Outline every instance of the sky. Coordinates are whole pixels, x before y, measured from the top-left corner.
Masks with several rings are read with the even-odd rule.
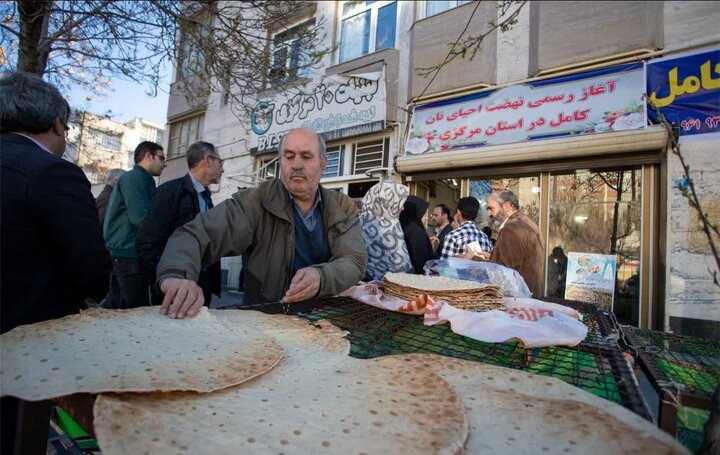
[[[111,91],[106,98],[78,88],[71,90],[68,94],[68,101],[73,109],[85,110],[94,114],[103,115],[109,112],[110,117],[114,120],[124,123],[135,117],[140,117],[165,125],[168,103],[168,94],[170,87],[170,69],[161,71],[161,78],[156,98],[146,94],[147,88],[144,84],[139,84],[116,79],[110,84]],[[91,97],[90,102],[85,98]]]

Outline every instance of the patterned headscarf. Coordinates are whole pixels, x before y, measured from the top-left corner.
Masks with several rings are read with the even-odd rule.
[[[373,280],[381,280],[386,272],[409,272],[413,271],[399,218],[400,212],[409,194],[407,186],[390,182],[380,182],[369,189],[363,199],[359,217],[361,223],[363,237],[368,255],[368,260],[366,278]]]

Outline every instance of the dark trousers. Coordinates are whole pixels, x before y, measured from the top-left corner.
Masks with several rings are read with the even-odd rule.
[[[110,290],[103,304],[103,308],[118,309],[126,309],[150,305],[149,288],[147,281],[143,274],[138,260],[125,258],[113,258],[113,272],[110,285]]]

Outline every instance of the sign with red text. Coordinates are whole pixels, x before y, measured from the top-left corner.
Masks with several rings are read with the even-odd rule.
[[[556,137],[565,135],[627,130],[643,128],[647,125],[645,105],[643,98],[645,84],[642,64],[631,64],[570,76],[511,86],[497,90],[483,92],[455,99],[414,107],[412,126],[406,142],[406,154],[413,155]]]

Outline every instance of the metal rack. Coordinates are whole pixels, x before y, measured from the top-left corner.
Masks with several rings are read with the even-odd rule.
[[[423,326],[422,317],[386,311],[345,298],[317,299],[310,307],[300,308],[294,307],[297,315],[312,321],[324,319],[349,332],[348,337],[351,343],[351,356],[359,358],[371,358],[385,355],[407,353],[432,353],[516,369],[557,378],[589,392],[619,404],[649,420],[651,415],[633,373],[617,343],[617,330],[608,316],[595,305],[568,301],[554,301],[573,307],[581,313],[589,329],[587,338],[577,347],[549,347],[526,350],[518,343],[487,343],[452,333],[449,324]]]
[[[637,351],[638,363],[660,397],[659,412],[659,424],[662,429],[673,435],[677,433],[677,406],[686,406],[700,409],[709,410],[711,405],[711,396],[720,383],[720,343],[709,340],[640,329],[628,326],[622,326],[622,330],[631,347]]]

